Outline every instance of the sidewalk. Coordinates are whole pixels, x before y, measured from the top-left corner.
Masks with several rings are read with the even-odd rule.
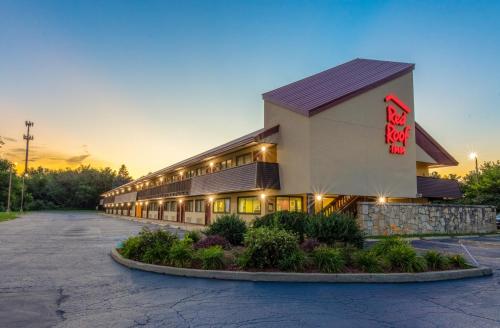
[[[144,223],[165,227],[187,231],[195,231],[202,230],[206,228],[206,226],[194,224],[186,223],[182,223],[171,221],[140,218],[125,216],[111,214],[103,213],[99,213],[99,215],[121,219],[135,222]]]

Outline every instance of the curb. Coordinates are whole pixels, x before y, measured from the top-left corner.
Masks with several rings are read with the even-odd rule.
[[[347,273],[341,274],[307,273],[267,272],[225,271],[215,270],[205,270],[174,267],[148,264],[124,258],[114,247],[111,251],[111,256],[116,262],[129,268],[134,269],[170,275],[197,278],[262,282],[303,282],[326,283],[398,283],[421,282],[439,281],[488,276],[492,274],[492,269],[487,267],[482,267],[460,270],[439,271],[415,273],[377,273],[373,274],[369,273],[351,274]]]

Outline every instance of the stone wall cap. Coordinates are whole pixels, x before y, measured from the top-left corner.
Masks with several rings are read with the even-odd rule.
[[[423,206],[432,207],[430,206],[439,207],[448,207],[469,208],[491,208],[495,209],[497,208],[493,205],[476,205],[454,204],[447,204],[425,203],[426,204],[418,203],[388,203],[380,204],[376,202],[363,202],[361,201],[357,203],[360,205],[367,205],[388,206]]]

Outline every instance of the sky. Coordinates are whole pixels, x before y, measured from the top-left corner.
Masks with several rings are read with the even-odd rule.
[[[171,1],[50,1],[0,0],[0,135],[5,144],[0,149],[0,157],[23,162],[25,119],[34,122],[29,165],[53,168],[75,167],[82,164],[117,169],[123,163],[136,178],[263,127],[263,110],[262,93],[358,57],[416,63],[414,82],[416,120],[460,162],[460,166],[440,170],[441,174],[453,173],[464,174],[474,167],[467,155],[472,151],[476,151],[480,162],[500,160],[500,1]]]

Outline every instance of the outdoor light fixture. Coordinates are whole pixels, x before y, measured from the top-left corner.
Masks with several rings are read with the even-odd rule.
[[[387,200],[385,196],[380,196],[379,198],[378,196],[377,202],[380,204],[384,204],[388,201]]]
[[[478,157],[476,152],[472,152],[469,154],[469,158],[472,160],[476,159]]]
[[[210,167],[213,167],[214,165],[213,161],[212,163],[211,161],[209,164]]]
[[[262,152],[265,152],[266,150],[266,146],[262,146],[261,149]]]
[[[148,205],[149,202],[147,201],[146,200],[145,205]]]
[[[164,201],[160,200],[157,202],[161,205],[164,203],[162,202]]]
[[[266,197],[267,196],[263,193],[260,195],[261,199],[265,199]]]
[[[179,203],[182,204],[183,200],[181,199],[179,199]]]
[[[160,182],[163,182],[163,179],[165,178],[161,177],[160,176],[160,180],[159,178]]]
[[[208,199],[210,203],[213,202],[214,198],[213,200],[213,197],[209,197]]]
[[[323,195],[318,195],[320,194],[316,195],[316,199],[317,201],[321,201],[323,197],[321,196]]]

